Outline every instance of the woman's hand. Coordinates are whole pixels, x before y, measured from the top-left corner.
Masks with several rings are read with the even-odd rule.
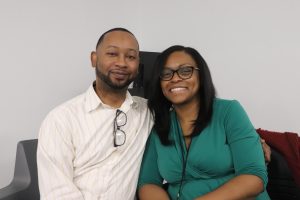
[[[264,154],[265,162],[268,164],[271,160],[271,150],[270,146],[266,143],[264,139],[260,138],[262,139],[260,139]]]

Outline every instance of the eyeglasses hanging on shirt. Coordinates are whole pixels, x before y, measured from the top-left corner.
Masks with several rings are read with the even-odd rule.
[[[124,131],[120,129],[123,126],[127,123],[127,118],[126,114],[122,111],[118,109],[117,108],[116,115],[114,121],[114,129],[113,133],[114,137],[114,147],[122,146],[125,143],[126,139],[126,135]]]

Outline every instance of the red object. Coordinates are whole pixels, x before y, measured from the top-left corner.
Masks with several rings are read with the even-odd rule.
[[[300,137],[295,133],[289,132],[285,132],[283,133],[265,130],[261,130],[260,128],[256,130],[260,137],[264,139],[268,145],[275,149],[282,154],[286,161],[293,175],[295,181],[298,186],[300,187]]]

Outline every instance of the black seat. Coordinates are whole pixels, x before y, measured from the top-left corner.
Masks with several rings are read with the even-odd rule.
[[[6,187],[0,189],[0,200],[36,200],[40,199],[39,195],[38,182],[36,158],[37,143],[37,139],[30,140],[20,141],[17,146],[16,160],[15,165],[14,176],[12,182]]]
[[[152,73],[154,64],[156,59],[159,54],[158,52],[154,52],[140,51],[140,58],[139,73],[137,77],[135,79],[133,83],[133,88],[129,89],[129,91],[132,95],[146,98],[148,97],[149,87],[150,82],[151,84],[152,78]]]
[[[295,182],[292,174],[289,168],[285,159],[284,158],[276,149],[272,148],[271,161],[268,165],[268,175],[269,181],[267,186],[267,190],[271,200],[300,200],[300,190],[299,186],[297,186]]]

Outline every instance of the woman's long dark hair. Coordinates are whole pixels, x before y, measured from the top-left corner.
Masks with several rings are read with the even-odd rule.
[[[176,45],[170,47],[162,52],[157,58],[155,62],[152,76],[153,80],[150,87],[151,89],[148,94],[149,94],[148,101],[148,106],[154,116],[154,128],[158,135],[163,145],[170,145],[169,134],[171,124],[170,111],[172,104],[167,98],[163,95],[160,83],[160,74],[163,69],[168,58],[173,52],[184,52],[192,57],[195,61],[199,69],[199,89],[198,94],[200,98],[200,105],[199,109],[198,116],[194,123],[194,128],[191,136],[194,136],[200,134],[204,128],[208,125],[212,117],[213,106],[213,102],[215,97],[215,90],[209,69],[205,61],[199,53],[193,48]]]

